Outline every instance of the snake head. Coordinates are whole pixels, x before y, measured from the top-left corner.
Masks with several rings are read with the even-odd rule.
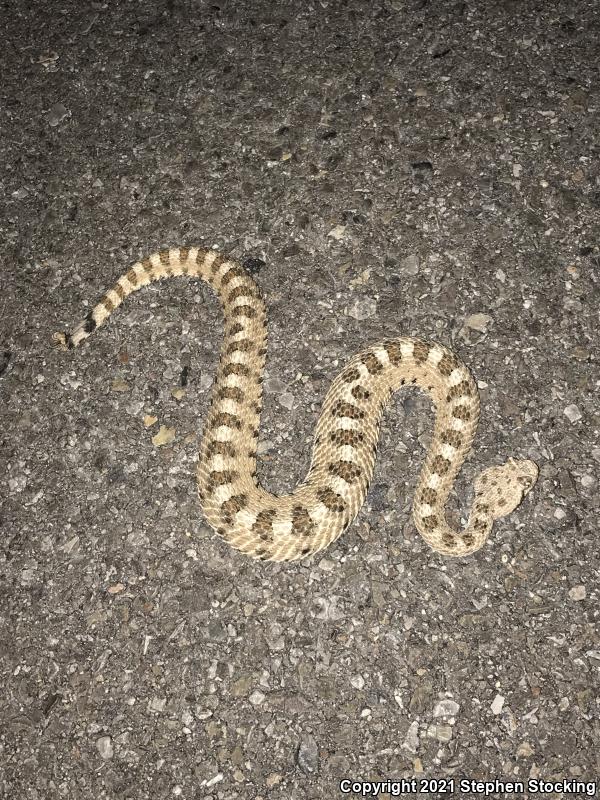
[[[536,463],[530,460],[521,460],[509,459],[508,463],[514,472],[513,479],[522,489],[522,499],[531,491],[537,481],[539,474],[539,469]]]
[[[487,506],[491,515],[495,518],[506,516],[517,508],[536,483],[539,473],[539,467],[531,460],[518,460],[510,458],[507,463],[484,470],[475,481],[475,491],[478,504]]]
[[[53,344],[56,348],[65,351],[69,349],[68,344],[68,335],[62,332],[57,332],[52,335]]]

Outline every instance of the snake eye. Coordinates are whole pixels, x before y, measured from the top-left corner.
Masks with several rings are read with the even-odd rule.
[[[521,485],[524,491],[529,491],[535,483],[532,478],[528,476],[519,476],[518,481]]]

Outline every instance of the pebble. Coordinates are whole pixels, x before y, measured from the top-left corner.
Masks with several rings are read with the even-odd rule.
[[[355,688],[361,690],[364,688],[365,682],[364,678],[360,675],[355,675],[350,680],[351,685]]]
[[[210,374],[202,373],[200,379],[199,384],[200,388],[203,392],[208,390],[213,385],[213,379]]]
[[[69,116],[71,112],[61,103],[57,103],[53,105],[48,114],[48,123],[51,127],[55,127],[59,125],[62,120]]]
[[[66,553],[70,553],[74,551],[77,547],[80,541],[80,536],[76,535],[70,539],[63,545],[61,549]]]
[[[371,269],[366,269],[361,272],[360,275],[350,281],[349,284],[352,288],[359,286],[363,286],[369,283],[371,275]]]
[[[260,705],[264,702],[265,698],[264,694],[258,690],[254,690],[249,697],[249,701],[252,705],[256,706]]]
[[[284,392],[286,393],[281,394],[278,399],[280,404],[288,410],[292,410],[294,403],[294,395],[288,392]]]
[[[434,718],[441,717],[456,717],[460,707],[458,703],[450,699],[444,699],[435,706],[433,713]]]
[[[24,475],[20,475],[14,478],[10,478],[8,482],[9,490],[13,493],[19,493],[23,491],[27,485],[27,480]]]
[[[582,414],[580,410],[576,404],[569,404],[564,410],[564,414],[568,418],[570,422],[574,423],[582,419]]]
[[[518,748],[516,753],[517,757],[528,757],[534,754],[534,751],[529,742],[525,741],[520,744]]]
[[[270,439],[265,439],[263,440],[259,440],[257,447],[257,455],[263,455],[274,449],[275,445],[274,441]]]
[[[328,236],[337,240],[341,240],[343,237],[347,226],[342,225],[338,225],[329,231]]]
[[[317,772],[319,764],[318,746],[313,736],[305,734],[302,738],[298,748],[296,760],[299,767],[305,774],[313,774]]]
[[[469,315],[465,321],[465,327],[466,327],[481,333],[486,333],[488,324],[492,321],[492,317],[483,313],[477,313]]]
[[[415,254],[411,254],[402,260],[401,267],[403,272],[409,275],[417,275],[419,271],[420,265],[420,261],[419,256]]]
[[[419,747],[420,742],[418,734],[419,724],[415,719],[410,725],[403,743],[402,747],[415,755]]]
[[[246,675],[239,678],[232,684],[231,689],[231,693],[233,697],[240,697],[244,696],[254,682],[254,677],[251,675]]]
[[[436,739],[441,742],[446,743],[450,741],[452,737],[452,726],[444,724],[441,725],[437,724],[429,725],[427,732],[428,737]]]
[[[501,694],[497,694],[494,699],[491,705],[491,710],[494,715],[499,715],[504,707],[505,698]]]
[[[412,713],[418,714],[423,712],[429,705],[430,697],[432,692],[432,688],[430,684],[421,684],[414,691],[409,702],[409,708]]]
[[[286,385],[280,378],[272,376],[264,381],[264,388],[266,393],[280,394],[284,393],[287,387]]]
[[[583,585],[578,585],[571,588],[568,593],[570,598],[575,601],[583,601],[586,597],[586,587]]]
[[[571,351],[574,358],[580,361],[585,361],[589,360],[591,356],[591,351],[583,347],[577,346]]]
[[[104,736],[99,738],[96,742],[96,746],[98,751],[100,755],[104,760],[108,760],[112,758],[114,753],[114,749],[112,744],[112,740],[110,736]]]
[[[27,586],[32,584],[37,581],[37,574],[35,568],[28,568],[21,571],[21,585]]]
[[[157,713],[162,713],[166,706],[166,698],[153,697],[150,701],[148,706],[150,711]]]
[[[366,298],[361,300],[356,300],[348,307],[347,314],[351,317],[357,320],[364,320],[375,315],[377,307],[376,301],[372,298]]]
[[[157,434],[152,437],[152,442],[156,448],[170,443],[175,439],[176,429],[161,425],[159,430]]]
[[[334,561],[326,557],[322,557],[318,565],[319,569],[326,572],[332,572],[336,569],[337,565]]]

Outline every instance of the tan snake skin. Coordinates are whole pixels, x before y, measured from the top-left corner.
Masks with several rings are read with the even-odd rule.
[[[485,469],[475,480],[475,494],[467,527],[454,531],[446,522],[445,507],[454,480],[471,448],[479,416],[479,395],[471,374],[452,352],[439,344],[412,338],[397,338],[374,345],[355,356],[332,383],[317,424],[311,465],[305,481],[288,496],[273,496],[257,484],[256,459],[266,348],[266,311],[255,282],[241,266],[210,249],[180,248],[165,250],[133,265],[70,334],[55,333],[55,342],[63,348],[77,347],[136,289],[163,277],[185,275],[204,279],[220,297],[225,317],[224,339],[198,464],[198,492],[207,522],[233,547],[262,560],[288,561],[318,552],[337,539],[354,519],[365,500],[373,473],[382,413],[393,392],[408,383],[429,392],[436,409],[435,428],[415,494],[412,513],[417,530],[434,550],[449,556],[463,556],[480,549],[489,536],[494,520],[512,512],[537,481],[538,469],[534,461],[509,459],[506,464]]]

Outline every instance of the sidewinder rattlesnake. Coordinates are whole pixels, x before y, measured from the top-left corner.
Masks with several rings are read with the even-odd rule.
[[[494,520],[513,511],[537,481],[538,469],[534,461],[509,459],[507,463],[486,469],[475,479],[474,498],[466,528],[455,531],[446,521],[445,506],[455,479],[472,445],[479,416],[479,392],[469,371],[453,352],[441,345],[415,338],[398,338],[381,342],[357,354],[334,380],[327,395],[316,428],[312,460],[306,479],[289,495],[275,496],[261,488],[256,477],[256,459],[267,336],[265,307],[253,278],[239,265],[211,249],[179,248],[162,251],[134,264],[71,333],[55,333],[55,342],[64,349],[76,347],[103,323],[131,292],[157,279],[182,275],[204,279],[220,297],[225,319],[223,343],[198,464],[198,491],[204,515],[216,532],[233,547],[261,560],[289,561],[317,553],[339,537],[356,516],[365,500],[374,469],[381,416],[393,392],[408,383],[430,393],[436,411],[434,431],[415,494],[412,517],[420,534],[433,549],[448,556],[463,556],[480,549],[490,535]]]

